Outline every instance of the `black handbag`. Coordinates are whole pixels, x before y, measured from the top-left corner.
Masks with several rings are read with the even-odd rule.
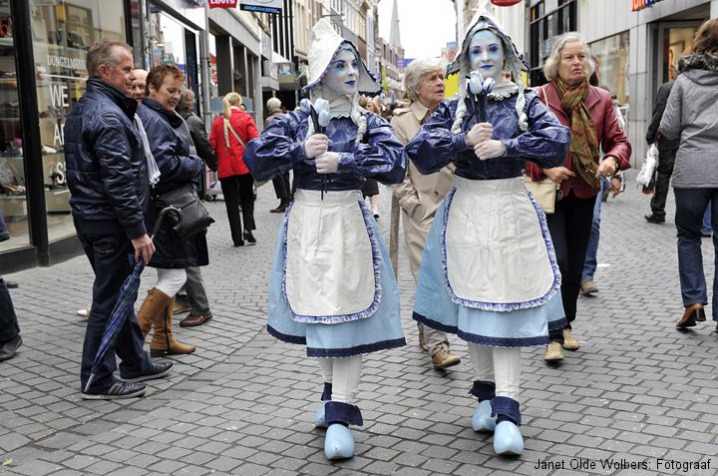
[[[154,198],[154,203],[159,209],[170,208],[169,218],[168,223],[174,232],[182,239],[188,238],[206,229],[214,220],[201,202],[194,187],[190,182],[174,189],[159,195]]]

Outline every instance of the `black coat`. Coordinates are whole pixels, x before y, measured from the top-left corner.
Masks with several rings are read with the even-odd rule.
[[[73,108],[66,121],[64,130],[66,170],[67,181],[71,194],[70,202],[73,216],[78,232],[103,234],[124,233],[131,239],[143,236],[146,232],[144,215],[148,206],[149,190],[146,160],[141,144],[141,140],[133,124],[137,102],[109,84],[96,79],[89,79],[85,94]]]
[[[200,158],[190,154],[188,144],[178,136],[174,129],[182,119],[173,112],[166,112],[159,103],[146,98],[136,112],[142,120],[149,142],[150,148],[161,173],[159,181],[152,190],[153,197],[199,179],[205,165]],[[180,240],[167,224],[163,223],[154,239],[156,250],[148,266],[159,268],[181,269],[189,267],[204,266],[209,264],[206,233],[200,233],[188,239]],[[159,211],[153,199],[147,213],[146,222],[148,229],[153,230]]]
[[[660,86],[656,97],[651,120],[646,135],[646,139],[649,144],[653,143],[661,121],[674,81],[670,81]],[[679,145],[679,140],[668,140],[662,137],[658,140],[658,147],[659,151],[674,151],[678,149]]]
[[[182,114],[189,128],[192,139],[197,150],[199,157],[203,159],[211,171],[217,171],[217,160],[215,152],[210,143],[207,134],[203,121],[196,115],[190,112],[189,114]]]

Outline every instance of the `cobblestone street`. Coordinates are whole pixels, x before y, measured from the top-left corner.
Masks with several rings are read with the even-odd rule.
[[[711,403],[718,394],[718,337],[710,320],[683,334],[673,328],[682,311],[678,280],[672,191],[665,225],[647,225],[642,216],[649,212],[648,198],[637,189],[631,172],[625,194],[604,204],[596,298],[580,298],[575,334],[584,345],[555,369],[543,362],[543,347],[524,350],[521,399],[526,452],[517,460],[494,456],[491,435],[474,433],[469,426],[476,399],[467,395],[473,379],[466,345],[454,337],[450,340],[462,363],[448,371],[436,371],[418,344],[416,326],[410,318],[415,286],[401,242],[399,278],[407,347],[366,356],[357,403],[364,412],[365,426],[352,430],[358,445],[354,459],[330,463],[323,454],[324,431],[313,428],[313,417],[323,386],[317,363],[305,357],[304,348],[279,342],[266,333],[267,281],[281,215],[268,213],[277,204],[271,185],[261,188],[256,208],[258,246],[232,247],[223,201],[207,204],[217,222],[209,229],[210,266],[202,269],[214,318],[199,328],[174,328],[179,340],[199,346],[195,353],[173,359],[175,366],[170,378],[149,381],[145,398],[115,401],[82,401],[79,392],[79,367],[85,321],[74,313],[90,303],[92,272],[84,255],[49,268],[37,268],[5,276],[21,284],[12,291],[24,342],[15,359],[0,363],[0,475],[108,476],[161,475],[430,475],[644,475],[667,474],[714,475],[718,470],[718,405]],[[382,186],[381,227],[388,245],[390,190]],[[145,270],[138,306],[157,277],[154,269]],[[707,238],[704,244],[705,274],[713,277],[713,253]],[[709,469],[690,469],[681,463],[701,463]]]

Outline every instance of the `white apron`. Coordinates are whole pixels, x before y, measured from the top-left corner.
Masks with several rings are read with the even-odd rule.
[[[327,324],[351,321],[371,316],[378,308],[381,292],[379,281],[379,252],[360,203],[363,198],[358,190],[327,192],[322,201],[320,191],[297,189],[295,199],[288,216],[286,235],[286,257],[284,278],[285,292],[294,321]]]
[[[560,288],[560,274],[556,263],[552,244],[545,220],[529,197],[521,178],[493,180],[469,180],[455,175],[453,187],[447,198],[446,225],[442,239],[445,251],[444,260],[445,273],[453,301],[464,306],[486,310],[507,311],[534,307],[544,303]]]

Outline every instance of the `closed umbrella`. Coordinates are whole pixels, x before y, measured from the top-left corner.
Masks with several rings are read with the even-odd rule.
[[[92,382],[96,374],[105,361],[108,352],[113,348],[120,330],[129,316],[134,313],[134,303],[136,302],[140,281],[140,276],[146,265],[141,258],[135,265],[132,271],[122,284],[117,301],[110,316],[100,345],[96,353],[91,370],[91,372],[84,391],[88,392]],[[172,220],[180,220],[179,211],[173,207],[166,207],[160,212],[151,237],[154,238],[165,216],[169,213]]]

